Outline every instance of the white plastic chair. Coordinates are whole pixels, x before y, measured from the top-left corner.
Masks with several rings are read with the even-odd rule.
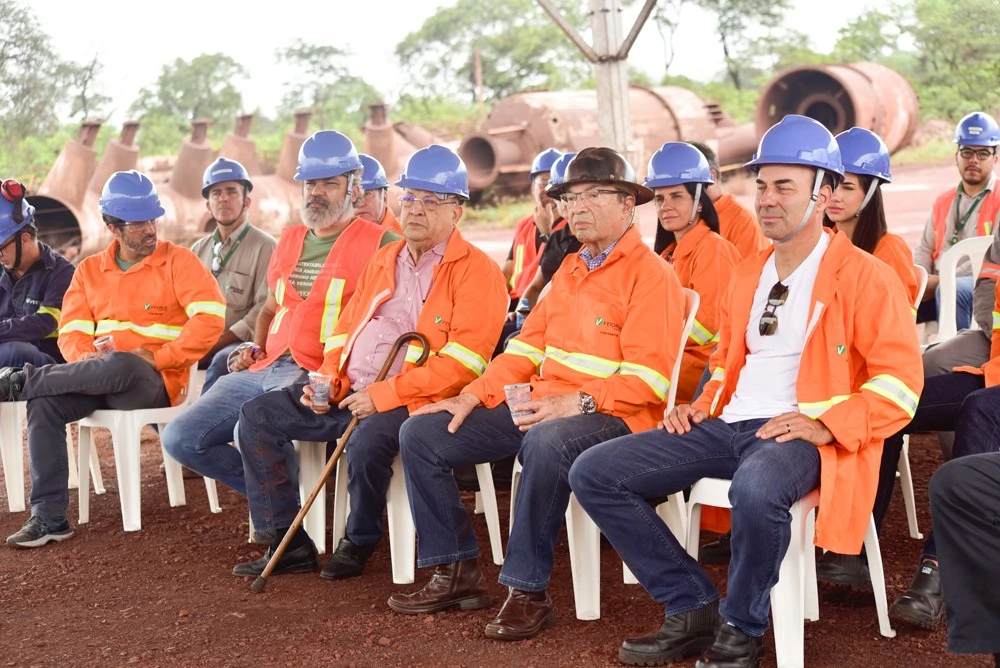
[[[595,620],[600,618],[600,531],[579,504],[574,494],[571,494],[565,517],[577,619],[583,620]],[[671,383],[667,398],[666,412],[672,410],[675,400],[684,347],[690,334],[700,302],[700,296],[694,290],[684,289],[686,316],[677,357],[671,376]],[[686,514],[683,493],[670,495],[668,501],[658,506],[656,511],[684,546]],[[522,467],[519,460],[513,467],[510,508],[510,523],[512,527],[518,481]],[[636,583],[635,577],[623,562],[623,578],[626,583]],[[481,481],[483,476],[478,466],[477,471]]]
[[[79,421],[79,439],[78,466],[82,470],[92,455],[93,442],[92,429],[105,428],[110,430],[113,444],[124,531],[137,531],[141,529],[141,485],[140,456],[141,429],[148,424],[156,424],[161,430],[194,401],[191,383],[196,379],[196,365],[191,367],[188,389],[185,399],[180,405],[170,407],[129,410],[98,410]],[[172,508],[186,504],[182,471],[181,465],[168,454],[160,445],[166,472],[169,503]],[[81,475],[79,493],[79,524],[89,523],[89,478]],[[221,512],[215,480],[204,477],[211,513]]]
[[[315,441],[293,441],[299,463],[299,484],[300,502],[305,501],[322,473],[327,461],[326,457],[327,443]],[[326,489],[324,484],[305,517],[303,521],[303,527],[313,541],[319,554],[326,553]]]
[[[957,335],[956,316],[956,301],[957,297],[956,276],[957,265],[963,257],[968,257],[972,267],[972,276],[977,277],[981,270],[985,254],[994,240],[992,235],[964,239],[954,245],[939,256],[937,263],[939,272],[941,301],[938,305],[939,311],[937,337],[938,344]],[[973,317],[969,329],[979,329]]]
[[[897,466],[897,478],[899,476],[907,518],[910,536],[915,539],[923,539],[923,534],[919,531],[916,512],[913,482],[908,453],[909,435],[904,435],[902,448]],[[917,298],[913,307],[918,309],[928,278],[927,272],[921,265],[914,265],[920,287]]]
[[[790,507],[791,523],[791,538],[788,549],[781,562],[778,581],[770,592],[771,607],[777,664],[779,668],[798,668],[804,666],[804,618],[813,621],[819,620],[819,608],[813,540],[816,509],[819,503],[819,489],[815,489]],[[688,501],[688,528],[687,551],[692,558],[697,559],[700,528],[701,505],[731,508],[729,497],[730,480],[706,478],[695,483],[691,490]],[[874,519],[870,517],[864,541],[871,577],[881,636],[895,637],[887,614],[888,608],[880,548],[875,529]]]

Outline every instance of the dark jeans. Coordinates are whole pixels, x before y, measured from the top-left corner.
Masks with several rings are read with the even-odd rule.
[[[202,395],[209,391],[214,384],[222,377],[230,373],[228,365],[228,356],[243,342],[235,342],[219,350],[213,357],[206,369],[206,376],[201,391]]]
[[[56,363],[55,359],[42,351],[36,346],[30,343],[21,341],[0,342],[0,367],[22,367],[28,364],[38,367]]]
[[[581,455],[570,470],[570,484],[579,501],[644,587],[657,601],[665,604],[668,617],[699,608],[719,598],[719,593],[704,570],[682,547],[648,500],[679,492],[705,477],[732,479],[729,496],[732,507],[732,554],[728,577],[728,596],[719,609],[724,618],[750,635],[760,636],[768,629],[769,593],[778,579],[780,565],[790,543],[790,507],[819,485],[820,461],[817,447],[803,440],[780,443],[756,438],[755,433],[767,420],[752,420],[728,424],[717,418],[704,421],[685,435],[671,435],[663,430],[654,430],[619,438],[596,447]]]
[[[64,519],[68,503],[68,467],[65,426],[100,409],[129,410],[170,406],[170,400],[160,374],[135,354],[125,352],[116,352],[97,358],[65,364],[55,364],[37,368],[25,366],[26,378],[21,398],[27,401],[27,433],[32,485],[30,498],[32,515],[50,519]]]
[[[992,452],[952,460],[944,464],[932,477],[930,485],[931,513],[937,536],[940,573],[947,612],[949,651],[963,653],[1000,653],[1000,636],[996,633],[1000,626],[1000,574],[996,565],[1000,562],[1000,453]]]
[[[492,409],[477,407],[453,435],[446,430],[452,416],[446,412],[409,418],[400,431],[400,446],[412,514],[418,536],[418,566],[426,567],[479,557],[479,548],[452,472],[455,467],[496,461],[517,453],[523,465],[507,553],[499,579],[502,584],[526,591],[541,591],[547,588],[551,572],[555,544],[569,500],[568,472],[572,463],[582,452],[604,441],[630,433],[623,419],[598,413],[554,419],[541,423],[522,433],[513,422],[506,403]]]
[[[873,515],[879,534],[890,504],[895,484],[895,477],[902,448],[903,435],[928,431],[946,432],[955,430],[966,401],[985,386],[983,376],[959,372],[953,372],[927,378],[913,420],[901,431],[885,440],[880,467],[878,486],[873,511]],[[933,532],[929,532],[925,543],[924,554],[932,559],[936,552]],[[968,444],[959,447],[956,439],[955,449],[962,447],[968,449]],[[956,451],[953,456],[959,456]]]

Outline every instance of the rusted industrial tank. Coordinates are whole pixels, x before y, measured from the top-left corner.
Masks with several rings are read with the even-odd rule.
[[[806,115],[820,122],[836,135],[855,126],[866,128],[880,135],[892,153],[908,145],[916,131],[919,118],[919,104],[916,94],[905,78],[890,68],[870,62],[790,68],[778,74],[763,90],[756,110],[756,129],[759,135],[788,114]]]

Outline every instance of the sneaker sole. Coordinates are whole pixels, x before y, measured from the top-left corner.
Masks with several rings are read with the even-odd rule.
[[[315,572],[318,568],[317,564],[302,564],[279,568],[275,568],[270,575],[291,574]],[[259,577],[263,574],[263,570],[251,572],[237,572],[238,566],[233,568],[232,575],[239,577]]]
[[[904,623],[930,631],[936,630],[940,623],[943,616],[935,618],[924,615],[916,614],[908,608],[902,608],[894,609],[894,605],[889,607],[888,616],[891,620]]]
[[[485,630],[486,637],[497,640],[506,641],[518,641],[532,638],[539,634],[542,630],[555,626],[556,622],[556,616],[554,612],[550,612],[535,628],[517,633],[507,632],[503,632],[503,627],[495,627],[491,624],[488,624]]]
[[[7,544],[13,548],[22,549],[30,549],[40,547],[52,542],[61,542],[74,536],[74,532],[70,531],[65,533],[51,533],[41,537],[33,541],[15,542],[8,539]]]
[[[455,609],[466,610],[476,610],[490,607],[493,603],[492,597],[488,595],[483,596],[464,598],[433,605],[411,607],[398,604],[391,597],[387,602],[389,607],[395,611],[404,614],[427,614]]]
[[[619,660],[626,665],[651,666],[665,665],[701,654],[705,650],[712,646],[714,639],[714,635],[690,640],[684,645],[671,650],[657,653],[649,653],[639,652],[620,647],[619,652]]]

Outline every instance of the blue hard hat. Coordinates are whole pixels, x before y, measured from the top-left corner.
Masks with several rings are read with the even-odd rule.
[[[211,186],[224,182],[233,181],[242,183],[246,188],[247,194],[252,191],[253,185],[246,170],[242,164],[237,161],[228,159],[224,157],[220,157],[210,165],[204,171],[202,194],[204,198],[208,200],[208,193]]]
[[[166,212],[161,205],[155,186],[147,175],[134,170],[113,173],[104,186],[99,203],[100,213],[112,216],[127,222],[140,222],[158,219]]]
[[[961,146],[995,147],[1000,145],[1000,127],[994,118],[984,112],[974,112],[963,117],[956,127],[954,142]]]
[[[469,198],[469,189],[467,169],[461,158],[452,150],[440,145],[430,145],[415,152],[408,161],[396,185],[403,188],[411,188],[444,194],[456,195],[464,199]]]
[[[34,222],[35,208],[24,199],[24,187],[19,182],[12,180],[4,180],[0,186],[0,241],[6,240],[21,230]],[[16,206],[20,206],[20,215],[15,215]]]
[[[332,178],[363,167],[357,151],[352,141],[339,131],[323,130],[314,133],[301,145],[298,156],[298,166],[293,179],[301,181]]]
[[[644,182],[646,187],[652,188],[681,185],[687,183],[713,184],[714,180],[706,157],[696,148],[690,144],[683,142],[667,142],[650,157]]]
[[[570,162],[577,154],[576,152],[569,152],[561,155],[553,164],[550,171],[550,178],[547,190],[564,182],[566,169]]]
[[[533,160],[530,171],[529,178],[533,180],[536,175],[545,172],[551,172],[552,166],[562,154],[560,151],[554,148],[548,148],[537,154]]]
[[[835,138],[840,149],[843,166],[845,172],[875,177],[885,182],[891,182],[890,161],[890,154],[886,145],[880,137],[872,131],[858,127],[854,127],[839,134]]]
[[[371,156],[361,153],[359,157],[364,169],[362,180],[362,187],[364,191],[376,189],[388,188],[389,184],[383,167],[380,162]]]
[[[783,119],[766,131],[760,141],[758,149],[752,160],[744,165],[756,171],[763,165],[774,164],[801,165],[829,171],[843,177],[843,171],[840,150],[836,141],[828,129],[816,120],[800,115],[786,115]]]

